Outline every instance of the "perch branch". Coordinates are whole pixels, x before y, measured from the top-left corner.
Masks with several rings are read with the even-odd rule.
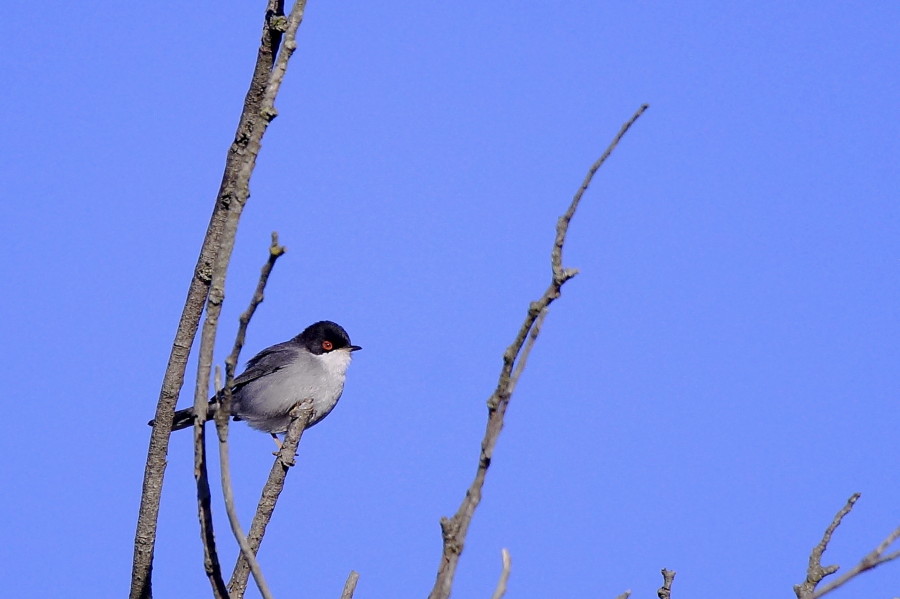
[[[291,420],[285,435],[281,449],[277,453],[270,474],[263,488],[260,500],[247,537],[251,552],[255,555],[258,551],[267,526],[270,520],[279,496],[284,486],[284,482],[288,471],[295,463],[296,452],[302,435],[313,414],[310,402],[304,401],[295,405],[290,412]],[[241,599],[246,589],[250,567],[243,555],[239,555],[228,585],[232,599]]]
[[[592,165],[565,213],[558,219],[551,257],[552,278],[549,287],[539,299],[530,304],[524,320],[513,342],[505,351],[497,386],[487,402],[488,417],[475,476],[454,516],[441,518],[443,549],[434,587],[428,599],[447,599],[450,594],[455,573],[471,520],[480,501],[486,474],[504,422],[504,416],[516,383],[536,337],[535,325],[540,323],[550,304],[560,296],[562,286],[577,274],[577,270],[564,268],[561,259],[569,224],[594,175],[607,159],[629,129],[648,107],[645,103],[622,127],[599,159]],[[526,345],[526,340],[531,334],[533,339]]]

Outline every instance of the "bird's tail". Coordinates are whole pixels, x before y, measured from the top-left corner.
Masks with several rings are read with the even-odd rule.
[[[192,426],[194,422],[195,418],[193,407],[174,412],[173,419],[172,430],[180,430]],[[209,401],[206,419],[208,421],[214,419],[219,403],[214,399]],[[152,426],[155,424],[155,420],[152,420],[147,423]]]

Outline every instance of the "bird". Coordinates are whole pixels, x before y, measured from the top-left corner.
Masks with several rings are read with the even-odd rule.
[[[294,338],[268,347],[249,360],[244,371],[234,379],[231,386],[232,398],[231,413],[235,420],[246,421],[250,427],[270,434],[279,445],[278,433],[285,433],[290,423],[290,410],[300,401],[311,400],[312,415],[306,429],[321,421],[333,410],[342,394],[347,369],[351,361],[351,353],[363,348],[352,344],[345,329],[335,322],[324,320],[310,325]],[[192,426],[195,419],[193,407],[174,412],[172,430],[179,430]],[[219,407],[220,392],[209,401],[207,420],[213,419]]]

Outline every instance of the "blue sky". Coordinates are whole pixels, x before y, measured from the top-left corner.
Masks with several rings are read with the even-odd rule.
[[[272,127],[266,137],[232,261],[216,359],[224,360],[274,229],[287,247],[250,329],[244,358],[324,317],[341,323],[360,346],[336,412],[307,434],[259,556],[276,596],[335,597],[351,567],[361,572],[357,598],[422,597],[431,589],[440,553],[439,518],[454,512],[472,476],[501,353],[548,281],[553,227],[590,165],[641,102],[652,105],[595,180],[571,228],[564,264],[581,270],[554,306],[515,395],[457,577],[455,598],[490,596],[505,546],[514,560],[508,597],[654,596],[663,566],[677,571],[676,595],[697,598],[790,596],[823,529],[852,492],[864,495],[835,538],[826,560],[848,568],[900,523],[897,426],[900,241],[897,3],[780,3],[310,3]],[[117,4],[101,1],[91,5],[4,6],[0,20],[5,201],[0,203],[6,384],[2,435],[3,595],[21,597],[122,596],[128,587],[134,527],[152,415],[171,341],[254,61],[263,2],[217,5]],[[172,437],[155,566],[156,597],[205,597],[188,433]],[[231,443],[236,499],[247,523],[272,459],[268,436],[235,425]],[[889,597],[900,593],[900,565],[891,563],[835,593],[834,597]],[[213,505],[224,563],[236,555],[220,500]]]

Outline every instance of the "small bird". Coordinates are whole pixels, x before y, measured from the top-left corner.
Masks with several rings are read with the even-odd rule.
[[[352,345],[345,329],[332,321],[320,321],[311,325],[291,340],[268,347],[249,360],[246,369],[233,380],[231,413],[236,420],[244,420],[253,428],[270,433],[278,444],[276,433],[286,432],[290,422],[290,411],[299,401],[312,400],[313,413],[307,428],[319,422],[333,410],[342,393],[347,369],[351,360],[351,352],[361,350],[360,346]],[[192,426],[195,418],[193,407],[174,412],[173,431]],[[210,400],[207,420],[213,419],[219,406],[217,396]]]

